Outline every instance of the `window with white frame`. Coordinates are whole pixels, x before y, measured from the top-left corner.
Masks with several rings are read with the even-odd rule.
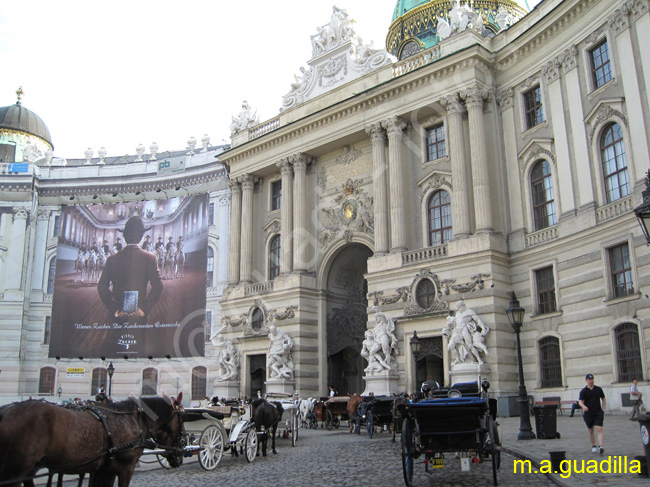
[[[609,270],[610,281],[612,286],[612,297],[617,298],[627,296],[633,294],[634,290],[631,261],[630,257],[629,244],[627,242],[608,248]]]
[[[631,190],[627,165],[625,146],[621,126],[617,123],[612,123],[606,127],[601,136],[600,141],[600,148],[607,199],[608,203],[615,201],[630,194]]]
[[[191,400],[202,400],[206,397],[207,391],[207,371],[206,367],[201,366],[197,366],[192,369]]]
[[[614,328],[614,337],[616,350],[617,374],[617,378],[618,382],[630,382],[635,379],[639,380],[643,380],[643,370],[638,329],[636,325],[632,323],[623,323]]]
[[[427,136],[426,142],[427,146],[427,161],[431,161],[447,156],[444,124],[441,123],[426,130]]]
[[[270,207],[271,211],[279,210],[281,208],[282,184],[282,180],[279,180],[271,182],[271,203]]]
[[[533,202],[534,226],[536,231],[555,225],[557,223],[554,198],[553,181],[550,166],[547,160],[541,160],[535,163],[531,172],[531,190]]]
[[[142,372],[142,395],[156,395],[158,386],[158,371],[154,368],[145,368]]]
[[[537,303],[537,314],[547,314],[557,311],[554,273],[553,266],[548,266],[534,271],[535,277]]]
[[[526,129],[530,129],[544,122],[544,118],[541,89],[539,85],[529,90],[523,94],[526,125]]]
[[[561,359],[559,339],[553,336],[548,336],[543,338],[538,342],[540,367],[540,384],[542,388],[553,387],[562,387],[562,374]]]
[[[447,191],[441,190],[432,194],[428,200],[427,206],[428,226],[428,245],[433,246],[445,244],[452,238],[452,221],[450,195]]]
[[[595,47],[589,51],[590,53],[592,76],[594,89],[601,87],[612,79],[612,73],[607,40],[605,39]]]
[[[279,275],[280,271],[281,249],[281,242],[280,235],[275,235],[271,240],[269,247],[269,280],[272,280]]]
[[[48,276],[47,286],[46,293],[48,294],[52,294],[54,286],[56,269],[56,257],[53,257],[50,261],[49,265]]]

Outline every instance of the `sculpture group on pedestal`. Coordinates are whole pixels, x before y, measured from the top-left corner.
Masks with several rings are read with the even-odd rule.
[[[270,344],[268,354],[268,361],[267,366],[269,370],[269,379],[289,379],[293,378],[294,366],[291,354],[291,350],[293,346],[293,341],[285,331],[277,329],[275,325],[269,325],[269,336]]]
[[[375,307],[370,310],[375,312],[375,325],[373,330],[366,330],[364,342],[363,340],[361,355],[368,361],[368,365],[364,370],[368,376],[376,375],[385,371],[395,370],[396,366],[396,361],[395,357],[399,352],[397,347],[398,341],[394,334],[395,328],[395,322]]]
[[[217,378],[218,381],[230,381],[238,379],[239,354],[232,342],[224,338],[220,331],[212,338],[212,342],[216,349],[218,365]]]
[[[448,349],[453,357],[452,366],[463,363],[475,363],[484,364],[481,354],[487,355],[489,354],[484,341],[489,329],[482,321],[474,311],[466,307],[465,301],[461,299],[456,305],[456,313],[447,317],[447,327],[443,329],[443,335],[449,338]]]
[[[259,123],[258,119],[255,113],[253,113],[247,101],[245,99],[242,103],[242,109],[238,116],[232,116],[232,122],[230,126],[231,136],[239,132],[255,125]]]

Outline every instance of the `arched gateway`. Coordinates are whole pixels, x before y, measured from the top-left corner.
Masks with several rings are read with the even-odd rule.
[[[372,251],[361,243],[352,243],[340,249],[333,258],[325,280],[327,300],[326,309],[327,385],[333,385],[338,394],[360,393],[364,390],[363,377],[364,362],[360,354],[368,319],[367,310],[367,284],[364,276],[367,272],[367,259],[372,256]]]

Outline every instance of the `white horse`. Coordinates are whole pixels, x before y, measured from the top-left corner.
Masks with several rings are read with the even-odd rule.
[[[88,272],[89,276],[88,277],[89,282],[98,282],[98,270],[97,268],[98,256],[95,250],[90,250],[88,258],[86,265]]]
[[[185,256],[184,252],[180,249],[176,252],[175,257],[175,277],[179,277],[179,275],[182,279],[184,276],[184,272]]]
[[[159,273],[162,275],[163,271],[165,255],[165,251],[164,247],[160,247],[155,251],[156,257],[156,261]]]
[[[165,254],[164,265],[164,279],[170,279],[174,277],[175,245],[172,244],[169,249]]]
[[[97,281],[100,278],[105,266],[107,258],[107,256],[105,255],[103,247],[100,247],[99,250],[97,262],[96,266],[97,270]]]
[[[75,261],[75,277],[74,282],[77,282],[79,279],[82,283],[85,281],[87,270],[87,262],[88,256],[87,258],[86,252],[79,249],[77,257]]]
[[[316,405],[316,399],[312,398],[305,399],[300,399],[298,408],[299,412],[299,423],[301,427],[308,427],[308,417],[314,413],[315,403]]]

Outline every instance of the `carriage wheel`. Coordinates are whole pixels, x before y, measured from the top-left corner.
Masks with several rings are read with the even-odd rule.
[[[366,411],[366,420],[368,437],[371,439],[373,438],[374,430],[373,417],[371,408]]]
[[[199,440],[199,444],[202,448],[198,454],[200,466],[205,470],[210,471],[215,469],[218,465],[223,455],[224,449],[224,437],[219,427],[215,425],[210,425],[203,430]]]
[[[405,419],[403,423],[401,437],[401,448],[403,472],[405,483],[407,487],[412,487],[413,483],[414,455],[415,444],[413,435],[411,429],[411,425],[408,419]]]
[[[318,427],[318,419],[315,412],[313,412],[312,415],[311,419],[310,417],[310,422],[309,424],[311,429],[317,429]]]
[[[498,432],[495,422],[490,418],[488,428],[489,438],[487,446],[489,447],[492,462],[493,474],[493,481],[495,486],[498,485],[497,476],[497,471],[500,467],[500,443],[499,439]]]
[[[336,415],[333,419],[333,427],[337,429],[340,427],[341,422],[339,417],[337,416]]]
[[[291,414],[291,423],[292,421],[291,430],[291,434],[292,446],[295,447],[297,442],[298,436],[298,423],[299,423],[297,414]]]
[[[254,429],[250,429],[246,437],[245,444],[245,450],[246,458],[248,462],[252,462],[256,457],[257,453],[258,440],[256,431]]]
[[[156,457],[159,463],[163,468],[168,469],[174,468],[169,464],[169,461],[164,456],[157,454],[156,453]],[[183,457],[184,456],[180,455],[178,456],[179,466],[182,465],[183,459]]]
[[[357,416],[355,429],[355,433],[358,435],[360,435],[361,423],[361,416],[359,413]]]
[[[326,413],[325,425],[327,430],[330,431],[332,430],[334,422],[334,419],[331,411],[327,410]]]

